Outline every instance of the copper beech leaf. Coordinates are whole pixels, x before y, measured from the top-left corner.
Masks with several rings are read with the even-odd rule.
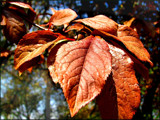
[[[20,41],[17,46],[16,51],[15,49],[14,64],[15,69],[17,69],[21,72],[29,68],[34,64],[35,64],[42,60],[41,59],[36,57],[41,55],[50,45],[54,44],[57,40],[62,39],[65,37],[61,35],[48,30],[41,30],[43,31],[39,31],[26,34]]]
[[[140,90],[137,79],[136,78],[134,68],[133,66],[134,64],[130,57],[126,54],[123,50],[111,45],[109,45],[110,52],[112,55],[112,73],[106,82],[105,86],[104,86],[103,90],[99,96],[98,96],[97,100],[102,118],[105,119],[132,119],[133,115],[135,114],[136,110],[139,106],[140,102]]]
[[[58,50],[54,64],[52,66],[54,70],[54,75],[51,75],[56,82],[59,82],[63,90],[65,96],[70,108],[71,116],[74,116],[79,110],[81,108],[87,104],[95,98],[101,91],[104,85],[107,78],[111,71],[111,54],[109,53],[109,49],[108,44],[102,39],[103,38],[90,36],[83,39],[80,41],[70,42],[66,44],[61,46]]]
[[[76,12],[71,9],[67,9],[59,10],[58,11],[53,9],[52,7],[52,11],[54,11],[54,13],[51,17],[49,21],[49,23],[53,24],[54,25],[62,25],[70,22],[76,18],[77,16]]]
[[[91,27],[92,28],[99,30],[100,30],[110,33],[114,35],[117,35],[117,31],[118,25],[116,22],[109,18],[103,15],[97,15],[97,16],[89,18],[75,20],[74,22],[79,22]]]
[[[18,43],[18,42],[22,37],[25,33],[26,35],[26,28],[22,18],[17,15],[15,11],[7,10],[3,10],[3,20],[2,20],[4,25],[3,32],[4,34],[7,39],[8,40],[12,43]]]
[[[138,35],[136,31],[135,31],[131,28],[125,25],[119,25],[117,33],[119,40],[126,46],[128,50],[132,52],[136,57],[142,61],[146,61],[150,63],[151,66],[153,66],[153,64],[150,60],[150,56],[148,52],[144,47],[142,42],[140,40]]]

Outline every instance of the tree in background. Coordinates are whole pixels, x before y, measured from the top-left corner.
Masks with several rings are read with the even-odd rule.
[[[92,17],[99,14],[103,14],[111,18],[117,22],[128,26],[132,28],[138,32],[139,36],[145,47],[149,52],[151,56],[151,59],[155,67],[149,69],[150,76],[148,80],[144,80],[144,79],[140,77],[138,73],[137,74],[141,89],[141,103],[138,111],[134,117],[136,119],[150,119],[159,118],[159,111],[160,107],[159,102],[160,98],[159,97],[159,80],[158,82],[159,74],[159,62],[158,58],[159,52],[159,19],[160,21],[159,14],[159,8],[160,4],[158,0],[148,1],[141,1],[143,0],[135,1],[136,0],[125,1],[121,0],[121,1],[116,0],[112,1],[108,1],[86,0],[88,1],[82,0],[60,0],[56,1],[22,1],[32,3],[32,7],[39,13],[36,17],[35,22],[38,24],[44,24],[48,22],[50,18],[51,14],[49,8],[53,7],[53,8],[57,9],[68,8],[74,9],[77,13],[79,18]],[[29,111],[28,115],[38,108],[36,105],[34,108],[34,105],[38,104],[38,99],[43,99],[37,94],[32,94],[30,93],[33,89],[33,87],[26,89],[22,92],[18,90],[10,90],[8,85],[6,90],[7,90],[2,97],[2,111],[3,109],[2,115],[9,114],[15,114],[14,110],[21,107],[24,102],[27,111]],[[10,71],[6,68],[5,64],[8,60],[11,61],[11,65],[13,65],[13,52],[16,45],[9,42],[3,37],[1,41],[1,74],[6,74],[6,72],[10,72],[12,77],[13,77],[13,73],[17,77],[11,78],[14,80],[19,79],[16,72],[12,72],[12,67]],[[88,108],[90,109],[90,116],[84,118],[89,118],[93,115],[94,117],[98,115],[97,111],[97,107],[93,105],[89,105],[89,106],[84,109],[84,111],[89,111]],[[24,85],[33,84],[34,87],[33,79],[33,76],[28,80],[25,79],[26,82],[20,82],[20,85]],[[16,95],[17,93],[21,94],[17,96],[26,96],[29,92],[30,94],[28,96],[23,98],[23,102],[17,102],[19,103],[13,102],[16,99],[19,101]],[[3,108],[6,101],[11,105],[14,103],[16,103],[12,106],[8,106],[14,111],[9,111]],[[69,117],[69,111],[61,115],[57,116],[62,118]],[[56,106],[58,110],[64,109],[64,111],[67,111],[66,107],[64,107],[59,104],[59,106]],[[14,83],[11,79],[11,84],[13,88],[17,89],[18,83]],[[53,96],[50,92],[46,90],[46,94],[44,95]],[[14,96],[13,98],[9,98],[12,91],[13,91]],[[29,101],[34,97],[35,99],[34,103]],[[31,30],[35,31],[37,28],[33,26]],[[47,89],[56,88],[54,84],[52,87]],[[47,114],[50,114],[54,111],[48,111]],[[83,111],[78,114],[82,114],[85,116]],[[45,64],[41,68],[46,68]],[[51,86],[47,83],[46,81],[46,86]],[[64,101],[64,96],[60,99]],[[52,97],[48,100],[52,101]],[[27,110],[27,106],[30,109],[30,110]],[[27,76],[30,75],[26,73],[26,77]],[[20,112],[18,118],[22,113]],[[3,98],[9,99],[7,100],[3,99]],[[47,100],[48,97],[46,97],[46,102]],[[77,115],[78,119],[80,116]],[[35,91],[37,89],[35,86]],[[63,94],[60,92],[61,96]],[[27,119],[27,117],[29,116],[25,115]],[[37,72],[36,76],[39,73]],[[24,98],[27,98],[26,101]],[[95,107],[89,107],[93,106]]]

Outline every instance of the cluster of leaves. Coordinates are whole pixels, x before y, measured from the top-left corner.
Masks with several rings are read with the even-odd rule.
[[[66,99],[69,105],[71,116],[73,116],[84,106],[96,98],[102,118],[123,119],[131,119],[135,113],[140,103],[140,89],[136,78],[134,69],[140,73],[144,78],[148,79],[148,69],[143,65],[142,61],[147,62],[152,66],[154,65],[150,60],[150,56],[140,40],[136,31],[125,25],[118,24],[111,19],[103,15],[98,15],[94,17],[74,20],[78,16],[73,10],[69,9],[59,10],[59,11],[52,9],[53,13],[48,23],[44,29],[26,34],[26,29],[24,20],[29,24],[30,28],[36,15],[34,10],[27,4],[19,2],[8,2],[3,8],[1,25],[4,25],[3,32],[4,34],[9,41],[13,43],[18,43],[15,51],[14,62],[14,67],[21,73],[27,70],[31,71],[34,65],[41,64],[44,60],[43,54],[47,49],[48,53],[47,63],[50,74],[54,82],[60,84],[63,90]]]

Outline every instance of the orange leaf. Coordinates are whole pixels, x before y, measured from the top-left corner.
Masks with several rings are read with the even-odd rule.
[[[59,11],[54,10],[54,14],[52,16],[49,21],[49,23],[52,23],[54,25],[62,25],[70,22],[76,18],[77,16],[76,12],[70,9],[65,9],[61,10],[57,10]],[[53,12],[53,7],[52,10]]]
[[[58,50],[64,43],[60,43],[58,44],[50,50],[49,55],[47,59],[47,65],[51,76],[53,81],[56,83],[58,82],[58,80],[54,78],[57,78],[55,76],[54,69],[54,65],[53,65],[55,61],[56,55],[56,54]]]
[[[111,56],[109,52],[108,44],[102,39],[99,37],[96,37],[90,36],[80,41],[70,42],[62,46],[61,46],[56,55],[54,66],[53,66],[55,71],[53,81],[55,78],[57,82],[59,82],[63,90],[65,96],[69,105],[71,116],[74,116],[79,110],[80,109],[91,101],[99,94],[100,94],[101,90],[102,89],[106,79],[107,78],[111,71]],[[52,73],[51,70],[50,73]]]
[[[25,33],[26,35],[26,28],[22,18],[18,16],[17,15],[14,11],[8,10],[3,10],[3,13],[5,17],[5,25],[3,29],[3,32],[4,34],[7,39],[8,40],[13,43],[18,43],[18,42],[22,37]]]
[[[127,26],[123,25],[119,25],[117,35],[118,33],[118,37],[119,39],[128,49],[130,51],[139,59],[142,61],[146,61],[150,63],[151,66],[153,66],[153,64],[150,60],[150,56],[148,52],[144,47],[142,43],[139,38],[138,34],[131,28]]]
[[[132,119],[133,115],[135,114],[136,110],[139,106],[140,102],[140,90],[137,79],[136,80],[135,72],[133,66],[133,62],[129,56],[121,49],[118,48],[111,45],[109,45],[110,51],[110,52],[112,55],[112,73],[111,75],[106,82],[106,83],[100,96],[98,96],[97,100],[102,118],[105,119]]]
[[[89,18],[75,20],[74,22],[79,22],[91,27],[92,28],[99,30],[100,30],[110,33],[114,35],[118,34],[117,33],[118,24],[116,22],[109,18],[103,15],[97,15],[97,16]]]
[[[94,30],[92,33],[94,35],[98,35],[103,36],[104,39],[110,43],[111,43],[115,46],[125,51],[125,52],[134,62],[134,66],[135,70],[141,74],[146,80],[149,78],[149,73],[148,68],[143,65],[143,63],[141,63],[141,61],[134,56],[131,52],[131,51],[128,50],[124,45],[120,39],[117,39],[119,38],[115,36],[110,34],[103,31]]]
[[[17,69],[22,72],[26,70],[35,64],[36,64],[41,61],[42,57],[40,58],[41,57],[37,57],[42,54],[50,45],[54,44],[55,41],[63,38],[60,34],[57,34],[47,30],[43,30],[41,31],[33,32],[25,35],[20,41],[17,46],[16,50],[15,51],[14,64],[15,69]],[[61,37],[58,37],[59,36]]]
[[[156,31],[155,33],[155,29],[151,22],[146,22],[143,20],[133,17],[133,19],[132,17],[129,21],[125,21],[124,24],[125,25],[130,27],[136,31],[137,33],[143,35],[141,36],[146,36],[147,35],[148,36],[155,37]],[[143,31],[143,32],[140,31],[144,30]]]

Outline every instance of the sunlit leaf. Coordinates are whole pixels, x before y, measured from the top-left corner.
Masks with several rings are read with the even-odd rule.
[[[155,29],[151,22],[147,22],[143,20],[133,17],[133,19],[132,17],[129,21],[125,21],[124,24],[125,25],[132,28],[133,29],[139,34],[143,35],[141,36],[147,35],[153,37],[155,37],[156,33]],[[142,31],[143,29],[143,33]]]
[[[56,55],[56,57],[54,65],[55,74],[53,79],[56,79],[57,82],[59,82],[63,90],[65,96],[69,105],[71,116],[74,116],[79,110],[81,108],[87,104],[95,98],[100,93],[107,78],[111,71],[111,56],[109,52],[108,44],[102,39],[99,37],[97,37],[90,36],[80,41],[71,42],[64,45],[59,49]]]
[[[117,35],[118,33],[118,37],[121,42],[126,46],[128,50],[132,52],[136,57],[142,61],[146,61],[150,63],[151,66],[153,66],[153,64],[150,60],[150,56],[148,52],[144,47],[142,43],[139,38],[138,34],[132,29],[124,25],[119,25]]]
[[[134,69],[138,72],[147,80],[149,77],[149,72],[147,67],[145,67],[143,63],[132,53],[130,53],[132,52],[128,50],[123,43],[119,38],[115,36],[110,34],[103,31],[99,31],[95,30],[91,33],[94,35],[99,35],[103,37],[104,39],[110,43],[113,43],[111,44],[119,48],[120,48],[125,51],[125,52],[134,62]]]
[[[62,10],[57,10],[59,11],[54,10],[54,13],[50,19],[49,22],[50,23],[54,25],[62,25],[70,22],[76,18],[77,16],[76,12],[71,9],[64,9]],[[52,10],[53,12],[53,7]]]
[[[137,79],[136,78],[133,65],[135,65],[134,64],[130,57],[122,50],[118,48],[111,45],[109,45],[110,52],[112,55],[112,73],[111,75],[106,82],[106,83],[100,96],[98,96],[97,100],[102,118],[105,119],[132,119],[133,115],[135,114],[136,110],[139,106],[140,102],[140,90]]]
[[[90,27],[95,29],[104,31],[108,33],[110,33],[114,35],[118,34],[117,33],[118,24],[116,22],[109,18],[103,15],[97,15],[97,16],[89,18],[75,20],[74,22],[79,22],[84,24]]]

